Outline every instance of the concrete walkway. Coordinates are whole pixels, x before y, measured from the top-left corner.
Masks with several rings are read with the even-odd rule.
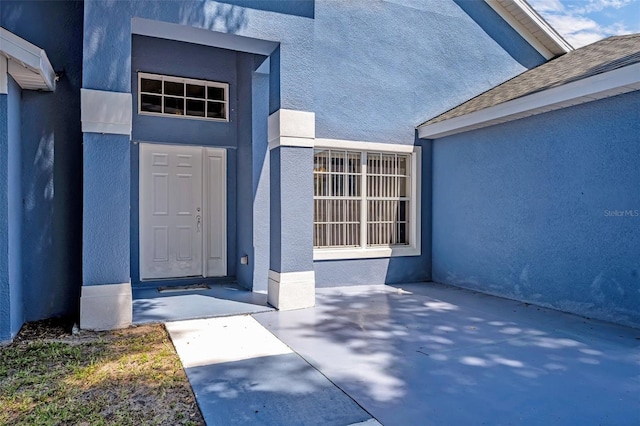
[[[163,322],[202,318],[219,317],[273,311],[275,310],[267,304],[267,294],[254,293],[240,287],[236,284],[229,283],[227,284],[214,284],[205,289],[183,290],[178,289],[163,292],[156,288],[133,288],[133,324],[140,324],[152,322]]]
[[[432,284],[415,284],[397,288],[378,286],[318,290],[316,308],[295,311],[258,313],[251,316],[171,323],[167,325],[208,424],[343,425],[366,421],[397,425],[640,425],[640,330],[618,326],[459,289]]]

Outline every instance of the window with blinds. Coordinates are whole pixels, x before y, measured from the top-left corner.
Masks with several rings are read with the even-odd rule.
[[[314,157],[314,248],[367,248],[409,245],[409,238],[410,170],[410,154],[403,154],[327,149],[315,149]]]

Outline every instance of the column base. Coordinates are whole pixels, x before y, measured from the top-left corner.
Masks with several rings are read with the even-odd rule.
[[[80,328],[90,330],[109,330],[129,327],[132,323],[132,292],[130,283],[123,283],[119,284],[114,284],[83,286],[82,288],[80,304]]]
[[[314,271],[281,273],[269,270],[268,291],[268,303],[279,310],[289,310],[313,307],[315,304],[315,275]]]

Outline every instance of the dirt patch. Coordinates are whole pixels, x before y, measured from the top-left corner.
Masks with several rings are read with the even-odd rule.
[[[29,425],[205,425],[181,364],[163,325],[148,325],[110,332],[73,331],[73,323],[62,319],[41,321],[26,324],[12,344],[0,348],[0,424]]]

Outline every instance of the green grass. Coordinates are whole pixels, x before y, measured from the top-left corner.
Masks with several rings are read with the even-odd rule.
[[[163,326],[153,325],[112,332],[93,333],[81,332],[80,336],[68,336],[61,339],[28,338],[0,348],[0,425],[199,425],[204,423],[179,360]]]

